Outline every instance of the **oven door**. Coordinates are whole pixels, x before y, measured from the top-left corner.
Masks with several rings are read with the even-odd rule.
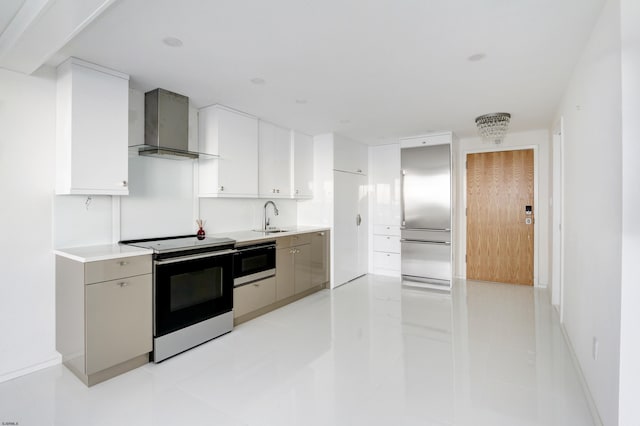
[[[233,254],[235,250],[224,251],[154,261],[154,336],[158,337],[233,310]]]
[[[276,259],[276,253],[275,244],[272,242],[265,244],[257,245],[238,248],[234,256],[234,280],[236,286],[262,279],[275,275]]]

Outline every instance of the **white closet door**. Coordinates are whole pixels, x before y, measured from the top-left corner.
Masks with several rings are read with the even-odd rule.
[[[356,175],[357,179],[357,213],[360,217],[359,226],[357,226],[357,233],[358,257],[356,277],[366,274],[368,271],[368,193],[367,176],[360,175]]]
[[[358,228],[356,225],[358,210],[358,180],[359,176],[351,173],[334,171],[334,256],[335,270],[334,274],[335,286],[341,285],[357,276],[358,266]]]
[[[334,255],[335,271],[334,276],[335,287],[367,273],[368,268],[367,261],[367,180],[366,176],[338,171],[334,171],[334,186],[335,190],[334,199]]]

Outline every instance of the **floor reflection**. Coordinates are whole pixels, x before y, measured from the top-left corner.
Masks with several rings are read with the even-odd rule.
[[[61,365],[0,384],[0,421],[14,421],[24,425],[110,425],[115,424],[148,425],[456,425],[593,425],[579,381],[546,291],[520,286],[456,280],[450,295],[401,286],[399,279],[368,275],[331,291],[323,291],[239,326],[233,332],[157,365],[150,364],[88,389]]]

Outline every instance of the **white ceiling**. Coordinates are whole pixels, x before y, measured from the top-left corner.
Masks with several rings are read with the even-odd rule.
[[[335,131],[370,144],[384,143],[395,138],[435,130],[453,130],[460,136],[475,136],[474,117],[485,113],[503,111],[512,113],[511,131],[547,128],[604,0],[212,0],[118,0],[67,44],[48,64],[55,65],[68,56],[74,56],[130,74],[133,87],[145,91],[160,87],[189,96],[196,107],[220,103],[311,134]],[[183,41],[183,47],[167,47],[161,40],[173,36]],[[478,53],[487,55],[482,61],[472,62],[467,58]],[[266,81],[262,86],[250,82],[255,77]]]
[[[0,3],[0,35],[4,33],[5,30],[25,2],[25,0],[2,0]]]

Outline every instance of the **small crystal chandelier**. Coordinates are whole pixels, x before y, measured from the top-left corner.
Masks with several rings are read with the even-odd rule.
[[[496,144],[502,143],[509,125],[511,116],[509,113],[491,113],[489,114],[481,115],[475,119],[479,134],[486,140],[488,140]]]

